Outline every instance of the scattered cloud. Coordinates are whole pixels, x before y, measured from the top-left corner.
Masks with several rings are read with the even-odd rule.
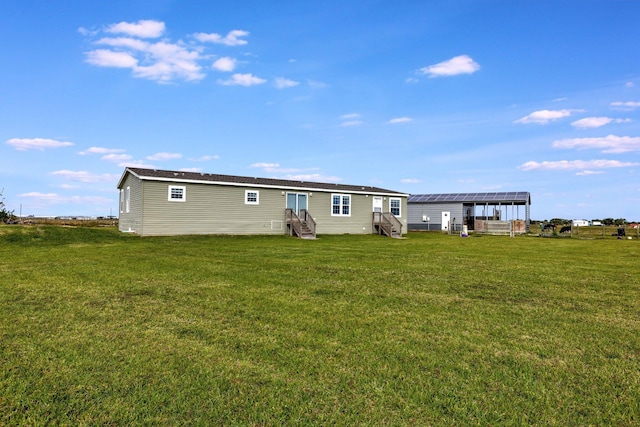
[[[225,81],[219,80],[219,84],[227,86],[234,86],[238,85],[247,87],[266,83],[266,80],[252,75],[253,74],[233,74],[231,78]]]
[[[271,169],[280,167],[280,164],[276,163],[270,163],[258,162],[260,163],[255,163],[249,166],[252,168],[258,168],[265,169],[269,168]]]
[[[315,173],[317,174],[299,174],[295,175],[289,174],[282,176],[281,179],[300,181],[325,182],[338,182],[342,180],[338,177],[334,176],[329,176]]]
[[[633,121],[630,119],[617,119],[606,117],[588,117],[572,122],[571,125],[577,128],[583,129],[592,128],[596,128],[604,126],[611,123],[628,123]]]
[[[67,141],[59,141],[51,139],[39,138],[13,138],[6,141],[6,144],[12,146],[17,150],[21,151],[32,150],[38,150],[42,151],[46,149],[53,148],[58,148],[70,146],[75,145],[71,142]]]
[[[399,118],[395,118],[388,121],[388,124],[394,124],[407,123],[413,121],[413,119],[408,117],[401,117]]]
[[[131,69],[133,77],[147,79],[162,83],[168,83],[180,80],[187,81],[198,81],[207,77],[200,63],[211,56],[204,54],[205,46],[194,43],[188,44],[182,41],[173,42],[167,37],[157,40],[150,40],[162,37],[166,29],[164,22],[149,20],[142,20],[133,23],[125,22],[110,25],[100,32],[90,32],[82,28],[78,31],[87,37],[98,39],[91,41],[98,47],[85,53],[85,61],[93,66]],[[245,31],[235,30],[223,37],[214,33],[210,34],[200,33],[194,35],[195,39],[202,42],[213,42],[233,46],[247,44],[246,40],[239,38],[250,34]],[[236,61],[228,56],[217,60],[212,65],[213,69],[230,72],[235,69]],[[110,35],[106,37],[98,38],[100,33]]]
[[[447,76],[453,76],[463,74],[472,74],[480,69],[480,65],[467,55],[460,55],[434,65],[421,68],[419,72],[432,78]]]
[[[109,33],[120,33],[142,38],[156,38],[161,36],[165,30],[165,24],[162,22],[151,20],[140,20],[136,23],[120,22],[120,23],[109,25],[105,31]]]
[[[289,88],[297,86],[300,84],[299,82],[284,78],[280,77],[278,77],[277,79],[276,77],[274,84],[276,88],[281,89]]]
[[[112,149],[101,147],[92,147],[87,150],[79,152],[77,153],[80,155],[101,154],[106,154],[121,153],[127,151],[123,149]]]
[[[212,64],[212,68],[216,70],[226,72],[230,72],[235,69],[237,64],[237,60],[233,58],[227,57],[223,57],[218,59]]]
[[[137,160],[128,160],[118,164],[118,166],[125,167],[142,168],[151,169],[155,169],[156,167],[155,165],[147,163],[143,161]]]
[[[625,87],[630,88],[634,87],[636,85],[632,82],[627,82],[625,85]]]
[[[343,127],[347,127],[358,126],[364,124],[364,122],[358,119],[362,117],[361,114],[357,113],[347,113],[349,114],[344,114],[339,117],[339,118],[343,122],[339,125]]]
[[[348,114],[344,114],[340,116],[340,120],[347,120],[356,119],[362,117],[361,114],[355,113],[350,113]]]
[[[121,163],[132,159],[132,156],[127,154],[117,154],[113,153],[111,154],[107,154],[105,155],[101,158],[102,160],[117,163]]]
[[[96,49],[86,53],[86,62],[96,66],[104,67],[131,68],[134,77],[150,79],[162,83],[166,83],[176,80],[197,81],[205,77],[201,67],[198,62],[202,58],[197,49],[192,49],[180,43],[172,43],[165,41],[161,41],[153,43],[137,39],[125,38],[102,38],[94,43],[109,46],[113,49]]]
[[[119,175],[105,174],[99,175],[84,171],[58,170],[50,173],[51,175],[60,176],[66,179],[73,181],[85,183],[113,182],[118,180]]]
[[[600,149],[604,153],[623,153],[627,152],[640,151],[640,137],[634,137],[609,135],[605,137],[583,138],[564,139],[555,141],[552,145],[554,148],[586,150],[587,149]]]
[[[344,127],[349,127],[358,126],[364,124],[364,122],[359,120],[353,120],[349,121],[345,121],[341,123],[341,126]]]
[[[163,161],[182,158],[182,154],[178,153],[160,152],[146,157],[147,160],[158,161]]]
[[[189,158],[189,160],[193,161],[202,162],[207,161],[220,159],[218,155],[206,155],[198,158]]]
[[[401,179],[401,183],[408,184],[417,184],[422,182],[422,180],[415,178],[403,178],[405,179]]]
[[[235,46],[246,45],[248,42],[240,37],[245,37],[249,35],[249,32],[242,30],[232,30],[224,37],[216,33],[198,33],[194,34],[194,38],[200,42],[204,42],[217,43],[229,46]]]
[[[577,176],[585,176],[592,175],[603,174],[606,172],[602,171],[585,170],[576,173]]]
[[[611,108],[618,110],[627,111],[631,111],[639,107],[640,107],[640,102],[636,101],[631,101],[623,102],[617,101],[619,102],[612,102],[610,105]]]
[[[541,162],[529,161],[519,166],[518,169],[525,171],[540,170],[553,171],[580,170],[587,170],[611,168],[631,167],[640,165],[640,163],[629,162],[625,162],[614,160],[590,160],[586,161],[582,160],[573,160],[571,161],[563,160],[561,161],[545,161]]]
[[[194,167],[192,168],[180,168],[179,171],[184,172],[200,172],[201,170],[201,168]]]
[[[536,111],[513,122],[516,123],[526,124],[530,123],[543,124],[547,124],[552,121],[557,120],[561,118],[568,117],[574,112],[578,112],[583,110],[574,110],[564,109],[562,110],[542,110]]]

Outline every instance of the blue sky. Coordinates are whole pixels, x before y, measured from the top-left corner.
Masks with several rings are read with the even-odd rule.
[[[45,1],[25,0],[0,2],[0,184],[8,208],[26,215],[106,215],[117,212],[117,182],[126,165],[227,174],[372,185],[413,194],[461,192],[528,191],[532,194],[531,218],[640,218],[640,1],[480,1],[253,1],[219,2],[181,0]]]

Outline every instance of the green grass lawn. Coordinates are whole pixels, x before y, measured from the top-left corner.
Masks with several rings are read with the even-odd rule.
[[[640,240],[515,238],[486,236],[463,238],[432,233],[412,233],[404,241],[376,236],[322,236],[314,242],[282,237],[197,236],[141,238],[106,228],[0,227],[0,425],[621,425],[640,425]]]

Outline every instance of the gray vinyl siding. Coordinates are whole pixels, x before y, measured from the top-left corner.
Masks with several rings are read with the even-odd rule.
[[[463,207],[461,203],[437,203],[433,204],[427,203],[412,203],[408,205],[408,219],[409,229],[414,230],[423,230],[427,228],[427,222],[423,222],[423,215],[425,215],[431,219],[428,223],[430,230],[441,230],[442,212],[450,212],[451,221],[455,218],[455,224],[461,224],[463,220]]]
[[[144,235],[214,234],[283,234],[285,230],[284,219],[285,199],[280,190],[203,184],[175,183],[152,181],[144,181]],[[186,202],[168,201],[168,190],[170,185],[185,186]],[[259,192],[259,205],[245,204],[245,191],[248,189]]]
[[[126,209],[126,201],[123,201],[122,206],[122,211],[120,211],[121,207],[120,200],[119,201],[119,231],[129,231],[137,233],[141,233],[142,228],[143,208],[142,187],[143,189],[142,181],[130,174],[128,174],[120,189],[125,191],[125,193],[118,197],[126,197],[126,189],[130,187],[130,200],[128,213]]]
[[[309,198],[309,211],[316,221],[317,227],[317,234],[369,234],[373,233],[372,225],[373,201],[373,195],[351,194],[351,216],[332,216],[332,194],[350,194],[348,193],[321,193],[313,192],[313,196]],[[401,216],[397,218],[403,223],[402,233],[406,235],[407,229],[406,215],[407,209],[406,197],[397,197],[401,199]],[[389,212],[389,197],[385,196],[383,203],[383,211]]]

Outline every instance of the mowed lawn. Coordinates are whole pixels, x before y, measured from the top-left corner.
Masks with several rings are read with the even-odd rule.
[[[640,425],[640,240],[516,237],[464,237],[415,232],[402,241],[375,236],[322,236],[314,242],[282,237],[191,236],[142,238],[107,228],[20,227],[0,227],[0,425],[558,425]]]

